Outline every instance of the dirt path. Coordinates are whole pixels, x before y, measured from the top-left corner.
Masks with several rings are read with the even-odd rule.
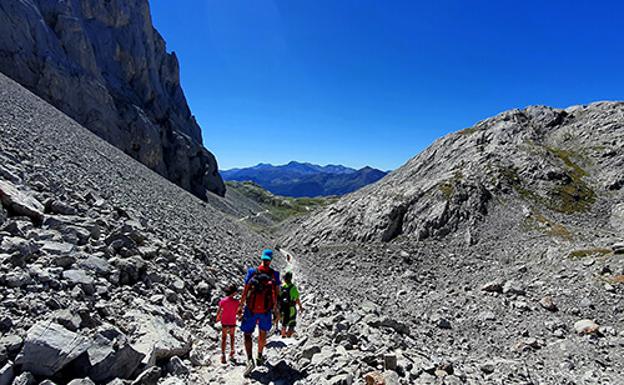
[[[300,380],[304,376],[292,367],[290,359],[296,352],[300,344],[306,341],[302,338],[309,320],[305,313],[307,288],[305,279],[292,253],[283,249],[277,249],[284,256],[285,266],[280,270],[281,276],[287,271],[292,271],[297,285],[302,295],[302,301],[304,312],[298,316],[297,334],[294,338],[284,339],[279,334],[279,330],[274,326],[267,340],[267,344],[264,350],[264,354],[267,364],[262,367],[256,367],[248,378],[243,377],[246,359],[243,341],[243,334],[237,327],[236,338],[236,361],[225,364],[220,364],[220,326],[214,326],[218,333],[219,342],[213,346],[210,366],[204,367],[201,372],[203,379],[212,384],[241,385],[261,384],[292,385],[298,377]],[[255,332],[253,349],[255,358],[257,352],[257,332]]]

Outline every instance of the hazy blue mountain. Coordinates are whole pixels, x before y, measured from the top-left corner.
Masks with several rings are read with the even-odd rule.
[[[307,163],[292,161],[287,164],[275,166],[263,163],[247,168],[239,168],[221,171],[222,178],[228,181],[252,181],[274,194],[295,197],[310,197],[336,195],[343,195],[354,191],[364,186],[375,182],[385,176],[386,172],[369,167],[358,170],[340,165],[329,165],[323,166]]]

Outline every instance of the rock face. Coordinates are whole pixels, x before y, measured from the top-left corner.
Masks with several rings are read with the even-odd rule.
[[[7,0],[0,3],[0,71],[11,77],[95,133],[142,163],[203,200],[208,190],[222,196],[226,193],[214,156],[202,146],[201,130],[190,111],[180,86],[178,62],[175,54],[167,54],[164,40],[153,27],[147,0],[118,1],[76,0],[67,1],[49,0]]]
[[[603,210],[608,209],[615,230],[620,226],[620,209],[617,198],[622,196],[624,156],[624,103],[603,102],[584,106],[576,106],[562,110],[539,106],[505,112],[459,132],[445,136],[418,155],[377,183],[347,196],[302,224],[292,238],[309,244],[351,241],[358,242],[389,241],[401,236],[417,240],[444,236],[465,228],[466,244],[478,243],[479,235],[475,228],[493,208],[506,205],[510,216],[526,217],[528,226],[566,235],[564,229],[553,221],[552,217],[572,218],[598,214],[604,218]]]

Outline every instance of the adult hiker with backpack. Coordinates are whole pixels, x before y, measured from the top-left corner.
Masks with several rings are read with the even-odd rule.
[[[300,299],[300,294],[296,285],[292,282],[293,275],[291,271],[284,273],[284,283],[280,291],[279,301],[282,324],[281,333],[282,338],[290,337],[294,334],[296,325],[297,307],[299,308],[299,312],[303,311]]]
[[[245,371],[245,375],[249,375],[256,365],[263,365],[264,361],[263,352],[266,342],[267,333],[271,330],[273,322],[273,317],[279,317],[277,303],[277,301],[281,284],[279,272],[271,268],[273,253],[271,249],[265,249],[262,253],[260,266],[249,269],[244,281],[245,285],[243,291],[240,304],[238,310],[239,317],[242,316],[240,329],[244,334],[244,343],[247,356],[247,366]],[[257,324],[259,329],[258,346],[258,354],[256,363],[254,364],[252,348],[253,343],[252,337]]]

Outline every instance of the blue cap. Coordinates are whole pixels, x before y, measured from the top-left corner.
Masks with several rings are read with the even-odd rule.
[[[265,249],[264,251],[263,249],[261,260],[267,260],[271,261],[272,260],[273,252],[271,249]]]

